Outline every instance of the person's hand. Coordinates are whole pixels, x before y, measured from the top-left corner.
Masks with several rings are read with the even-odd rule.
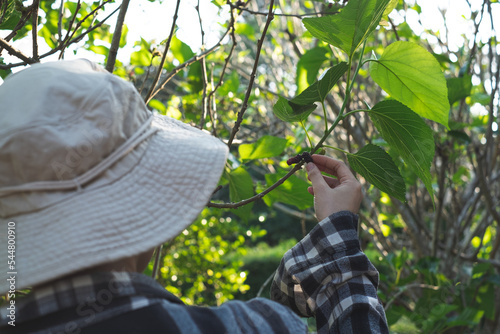
[[[320,221],[332,214],[336,212],[346,210],[357,213],[363,197],[360,184],[351,172],[349,168],[342,162],[322,155],[312,155],[313,163],[308,163],[306,166],[308,177],[313,186],[307,189],[314,197],[314,203],[317,219]],[[322,175],[321,171],[336,177],[336,178]]]

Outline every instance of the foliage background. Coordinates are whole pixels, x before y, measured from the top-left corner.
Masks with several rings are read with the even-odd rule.
[[[10,1],[0,0],[0,76],[4,78],[10,73],[32,63],[56,58],[93,57],[125,79],[134,83],[152,109],[209,131],[231,145],[231,156],[212,203],[234,203],[254,196],[281,178],[290,169],[284,161],[309,148],[306,133],[300,124],[284,123],[273,114],[273,107],[279,96],[292,97],[314,82],[325,69],[345,59],[345,55],[315,38],[303,27],[302,18],[328,15],[339,11],[348,1],[277,1],[274,5],[274,20],[267,21],[270,2],[259,0],[229,2],[214,0],[209,3],[219,16],[218,22],[207,25],[203,20],[197,32],[202,47],[193,50],[182,35],[182,21],[156,32],[156,39],[131,39],[128,35],[129,27],[121,25],[120,15],[131,16],[126,10],[128,1]],[[420,24],[426,20],[418,2],[399,0],[390,16],[368,38],[364,57],[379,56],[387,46],[397,41],[412,41],[424,47],[436,57],[447,80],[450,115],[449,129],[434,122],[426,122],[433,131],[435,154],[431,167],[433,196],[395,152],[388,150],[402,172],[407,187],[405,203],[375,188],[361,176],[365,196],[361,212],[360,234],[363,248],[381,273],[379,296],[384,304],[391,329],[394,333],[500,333],[500,169],[498,125],[500,49],[495,29],[500,11],[498,1],[462,1],[470,7],[460,20],[471,27],[470,34],[453,39],[446,23],[460,18],[446,17],[443,10],[444,28],[436,32],[422,24],[410,26],[408,18],[418,16]],[[306,191],[308,184],[304,172],[299,171],[263,198],[237,208],[207,207],[190,228],[162,248],[158,280],[189,304],[218,305],[231,298],[247,299],[267,293],[269,280],[283,253],[304,236],[315,223],[311,197]],[[388,147],[364,113],[356,113],[341,123],[325,143],[354,153],[369,143]],[[365,64],[356,78],[347,111],[373,106],[388,95],[374,83]],[[335,86],[325,101],[327,121],[333,124],[345,98],[345,82]],[[308,117],[305,127],[312,141],[317,142],[323,135],[323,112],[318,108]],[[191,11],[198,16],[209,1],[191,2]],[[346,161],[342,153],[328,149],[327,154]],[[173,23],[177,13],[173,10],[165,13]]]

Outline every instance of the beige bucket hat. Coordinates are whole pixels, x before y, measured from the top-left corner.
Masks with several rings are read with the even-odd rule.
[[[221,176],[227,156],[227,146],[208,134],[173,119],[155,114],[149,111],[133,85],[105,71],[97,65],[85,60],[39,63],[9,77],[0,87],[0,294],[9,291],[9,273],[14,271],[16,289],[31,287],[86,268],[142,253],[176,236],[192,223],[208,201]],[[15,255],[15,264],[12,268],[8,266],[8,255]],[[15,254],[7,250],[13,239],[15,243]]]

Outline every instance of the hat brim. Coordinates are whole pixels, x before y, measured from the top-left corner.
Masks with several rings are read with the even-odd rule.
[[[139,162],[127,173],[112,183],[90,190],[82,190],[65,200],[40,211],[12,217],[7,221],[0,221],[1,256],[0,275],[0,295],[9,291],[7,259],[7,231],[9,222],[15,223],[16,243],[16,290],[41,284],[83,269],[139,254],[175,237],[194,221],[208,201],[221,176],[227,156],[228,148],[218,139],[176,120],[155,114],[152,126],[159,129],[152,137],[142,144],[147,146]]]

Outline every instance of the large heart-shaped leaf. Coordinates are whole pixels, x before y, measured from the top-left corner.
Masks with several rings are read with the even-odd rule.
[[[397,166],[394,163],[390,156],[380,147],[372,144],[368,144],[361,149],[356,153],[347,155],[349,164],[354,170],[365,178],[370,183],[382,191],[402,201],[405,201],[406,186]]]
[[[378,25],[390,1],[391,0],[350,0],[344,8],[336,15],[331,15],[313,18],[304,18],[303,22],[307,30],[315,37],[323,41],[339,48],[346,52],[351,58],[355,51]]]
[[[430,167],[434,156],[435,146],[432,131],[421,118],[407,107],[396,100],[381,101],[371,109],[369,113],[371,119],[383,138],[391,147],[397,151],[407,164],[418,176],[424,183],[431,197],[433,193],[430,171]]]
[[[421,116],[444,125],[448,128],[449,105],[446,81],[438,62],[426,49],[414,43],[400,41],[392,44],[387,47],[380,58],[370,63],[370,74],[374,81],[378,84],[395,99],[401,102]]]

